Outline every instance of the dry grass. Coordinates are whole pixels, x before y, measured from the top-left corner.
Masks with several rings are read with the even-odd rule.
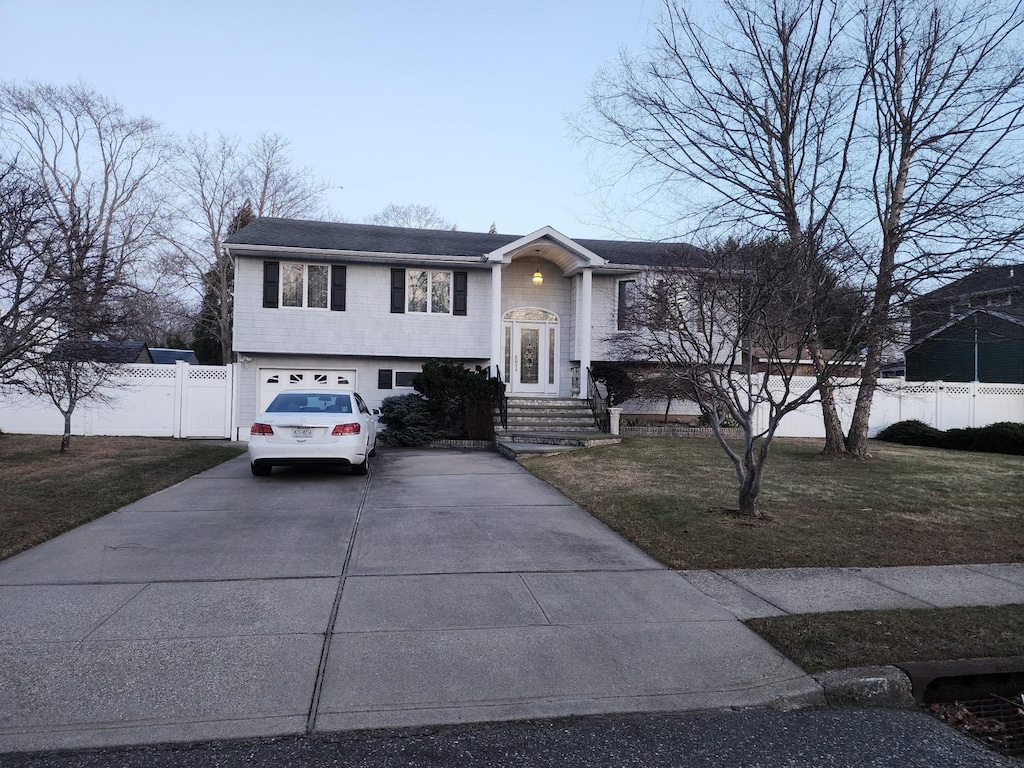
[[[737,507],[735,474],[720,447],[712,440],[697,438],[636,438],[614,446],[523,460],[524,465],[669,567],[683,569],[824,566],[891,566],[1024,561],[1024,458],[993,454],[976,454],[875,443],[869,461],[823,459],[818,440],[779,439],[774,442],[760,500],[768,519],[754,521],[729,512]]]
[[[913,610],[862,611],[786,616],[749,620],[747,624],[809,673],[859,666],[948,659],[1015,656],[1024,654],[1024,605],[1007,606]]]
[[[241,451],[236,447],[211,445],[181,440],[128,437],[77,437],[72,440],[70,452],[64,455],[59,454],[60,437],[0,434],[0,558],[7,557],[238,455]]]

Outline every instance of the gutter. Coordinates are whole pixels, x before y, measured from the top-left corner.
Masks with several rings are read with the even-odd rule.
[[[485,256],[458,256],[337,250],[333,249],[307,248],[291,246],[277,246],[234,244],[226,244],[225,248],[231,256],[244,255],[261,256],[271,254],[282,256],[293,255],[297,257],[313,257],[322,260],[343,260],[351,262],[382,263],[394,262],[416,264],[431,264],[454,265],[483,268],[489,267]]]

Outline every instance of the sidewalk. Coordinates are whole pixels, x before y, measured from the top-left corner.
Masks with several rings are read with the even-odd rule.
[[[679,572],[686,580],[742,620],[782,615],[842,611],[906,608],[911,609],[1006,605],[1024,603],[1024,564],[997,564],[871,568],[816,568],[701,570]]]

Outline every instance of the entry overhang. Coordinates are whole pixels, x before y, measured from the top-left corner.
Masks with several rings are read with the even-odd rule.
[[[485,255],[485,261],[492,264],[509,264],[515,259],[528,256],[535,256],[553,264],[562,270],[563,275],[567,277],[577,274],[589,268],[604,267],[608,262],[603,258],[555,230],[550,225],[537,230]]]

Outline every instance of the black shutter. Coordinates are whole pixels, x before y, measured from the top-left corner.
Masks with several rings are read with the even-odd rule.
[[[264,268],[263,297],[263,308],[277,308],[279,305],[279,262],[275,261],[264,261]]]
[[[459,315],[463,316],[467,315],[468,275],[466,271],[455,271],[454,277],[453,315]]]
[[[623,280],[618,282],[617,322],[617,330],[629,330],[630,326],[630,312],[629,301],[630,291],[633,281]]]
[[[392,389],[392,377],[393,369],[378,369],[378,389]]]
[[[405,313],[405,270],[398,268],[391,268],[391,313]]]
[[[345,311],[346,307],[346,266],[342,265],[332,265],[331,272],[331,294],[330,309],[333,311]]]

